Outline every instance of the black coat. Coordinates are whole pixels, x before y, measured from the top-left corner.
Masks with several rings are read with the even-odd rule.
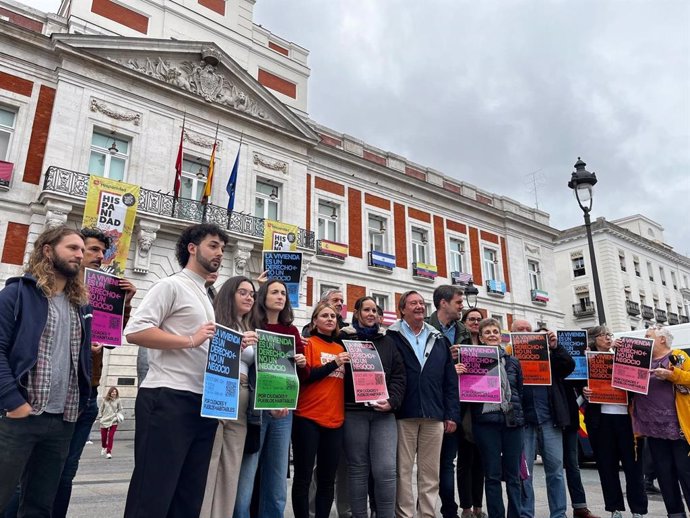
[[[512,356],[506,355],[501,351],[501,358],[505,360],[505,368],[511,390],[511,411],[505,414],[499,410],[483,414],[483,403],[470,403],[472,414],[472,423],[481,423],[504,424],[512,427],[519,426],[523,426],[525,422],[522,403],[523,393],[523,377],[520,362]]]

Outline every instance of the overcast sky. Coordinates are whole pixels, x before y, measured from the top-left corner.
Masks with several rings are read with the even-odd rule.
[[[686,0],[524,0],[425,0],[256,0],[254,22],[310,50],[309,115],[318,122],[466,182],[535,207],[535,182],[539,208],[551,214],[551,225],[561,229],[582,224],[582,214],[567,184],[578,155],[587,163],[587,169],[597,173],[592,218],[603,216],[611,220],[639,212],[665,226],[665,240],[679,252],[690,256],[690,3]],[[40,8],[59,6],[59,0],[36,0],[30,3]]]

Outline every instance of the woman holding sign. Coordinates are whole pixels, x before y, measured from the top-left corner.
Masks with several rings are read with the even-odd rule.
[[[261,425],[258,451],[244,454],[240,471],[239,482],[233,518],[249,518],[256,472],[259,471],[258,482],[258,516],[265,518],[283,518],[287,498],[287,477],[290,437],[292,426],[292,412],[286,409],[261,411]],[[296,327],[292,324],[294,317],[287,293],[287,288],[283,282],[273,279],[262,285],[256,295],[250,319],[250,327],[294,337],[296,350],[295,359],[299,374],[308,373],[308,369],[304,368],[306,362],[303,353],[302,340]]]
[[[342,446],[344,414],[344,364],[349,361],[349,355],[338,338],[339,330],[336,310],[328,303],[320,302],[313,311],[305,353],[309,374],[300,388],[300,393],[292,427],[294,475],[292,491],[292,502],[295,518],[309,518],[309,490],[315,462],[317,483],[315,502],[315,518],[328,518],[334,498],[334,483]]]
[[[626,404],[600,404],[588,402],[585,411],[585,422],[591,446],[594,453],[604,499],[606,511],[611,512],[613,516],[621,516],[620,512],[625,511],[625,507],[619,474],[619,462],[622,466],[625,476],[627,501],[633,516],[647,515],[648,501],[644,486],[644,476],[642,456],[636,454],[636,447],[631,418]],[[613,336],[605,326],[595,326],[588,331],[589,348],[598,352],[611,352]],[[583,395],[588,400],[594,395],[589,386],[583,388]]]
[[[356,403],[352,371],[350,366],[346,366],[345,387],[345,412],[344,439],[350,485],[350,499],[353,518],[368,518],[367,503],[369,473],[373,476],[377,518],[393,518],[395,514],[396,478],[397,424],[393,413],[400,405],[405,394],[406,374],[403,360],[395,344],[383,334],[378,324],[377,305],[372,297],[366,296],[355,301],[352,325],[341,330],[341,339],[372,342],[378,354],[385,374],[385,383],[389,398],[366,403]]]
[[[647,395],[636,394],[633,403],[633,427],[636,434],[647,438],[664,503],[669,517],[685,517],[683,497],[686,505],[690,508],[690,447],[688,443],[690,439],[690,357],[683,351],[678,349],[672,350],[673,337],[668,328],[657,326],[647,329],[646,337],[654,340],[652,352],[651,376]]]
[[[250,400],[249,373],[254,361],[254,347],[257,342],[257,333],[250,328],[249,316],[254,304],[255,288],[251,280],[243,276],[237,276],[227,280],[214,298],[214,307],[216,323],[243,333],[240,360],[240,390],[237,420],[220,420],[214,443],[207,479],[205,494],[200,517],[205,518],[210,517],[215,518],[224,517],[235,505],[239,475],[239,467],[242,461],[247,429],[247,414],[251,409]]]
[[[482,461],[484,466],[487,507],[489,518],[506,518],[506,513],[502,493],[501,479],[505,479],[508,498],[507,518],[519,518],[521,513],[521,494],[520,461],[523,444],[522,427],[524,423],[522,404],[523,377],[519,361],[512,356],[507,356],[501,347],[501,331],[499,321],[488,317],[479,323],[479,337],[483,345],[499,347],[499,362],[501,397],[501,403],[471,403],[473,437],[482,452]],[[456,370],[459,375],[466,373],[467,369],[463,363],[457,363]]]

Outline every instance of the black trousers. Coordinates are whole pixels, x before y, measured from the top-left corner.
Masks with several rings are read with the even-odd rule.
[[[484,482],[484,473],[480,451],[476,444],[467,440],[461,430],[460,434],[457,475],[458,477],[458,487],[460,502],[460,507],[464,510],[474,507],[481,508],[483,504]]]
[[[218,421],[200,416],[201,394],[167,388],[142,389],[138,393],[135,406],[136,429],[135,434],[135,465],[126,501],[124,518],[183,518],[198,517],[202,504],[212,448]]]
[[[315,460],[316,466],[317,489],[315,500],[315,518],[328,518],[334,498],[334,483],[341,452],[343,439],[343,427],[333,429],[323,427],[311,420],[294,415],[293,419],[292,438],[294,472],[292,492],[292,502],[295,518],[309,518],[309,487],[312,479]]]
[[[635,444],[630,416],[626,414],[602,414],[597,427],[589,427],[588,432],[590,443],[594,452],[605,504],[606,511],[625,511],[625,505],[619,475],[619,464],[622,464],[626,482],[626,492],[628,504],[632,513],[647,514],[648,501],[644,486],[644,481],[642,451],[638,452],[637,459],[635,452]]]
[[[690,446],[684,438],[677,440],[660,439],[649,437],[647,439],[652,456],[659,485],[667,512],[669,517],[680,516],[685,516],[683,501],[684,495],[686,506],[690,507],[690,450]]]

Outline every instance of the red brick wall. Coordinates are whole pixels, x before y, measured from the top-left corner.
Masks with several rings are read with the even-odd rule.
[[[360,298],[366,295],[366,287],[358,285],[351,284],[347,284],[346,291],[346,304],[349,311],[354,311],[354,306],[356,301]]]
[[[268,46],[271,49],[286,56],[290,55],[289,54],[289,50],[279,45],[269,41]]]
[[[393,309],[396,313],[398,316],[398,318],[401,318],[401,315],[399,309],[398,310],[400,300],[402,296],[402,293],[396,292],[394,295],[395,301],[395,305]]]
[[[112,1],[113,0],[93,0],[91,10],[92,12],[128,27],[143,34],[147,34],[149,21],[148,17]]]
[[[499,244],[499,240],[498,236],[490,232],[485,231],[481,231],[481,238],[482,240],[496,244]]]
[[[395,244],[396,266],[403,268],[408,268],[407,259],[407,248],[406,223],[405,208],[402,204],[394,203],[394,238]]]
[[[426,174],[423,172],[408,166],[408,167],[405,168],[405,174],[423,181],[426,181]]]
[[[481,259],[481,250],[479,244],[479,233],[477,228],[470,227],[469,231],[472,267],[472,273],[474,284],[479,286],[483,284],[483,279],[481,267],[482,264]]]
[[[305,217],[306,225],[306,230],[309,231],[311,230],[311,213],[312,209],[311,196],[312,187],[311,189],[311,174],[308,173],[306,176],[306,213]]]
[[[436,256],[436,264],[439,276],[443,277],[447,277],[446,247],[445,240],[444,221],[442,217],[438,216],[434,216],[434,236]]]
[[[427,212],[423,211],[409,207],[408,210],[408,217],[429,223],[431,222],[431,215]]]
[[[13,75],[2,72],[0,72],[0,89],[6,90],[29,97],[32,95],[33,82]]]
[[[339,140],[333,137],[327,135],[321,134],[319,134],[320,139],[323,144],[334,147],[341,147],[343,143]]]
[[[507,326],[507,330],[510,330],[512,326],[513,322],[513,315],[512,313],[508,313],[506,314],[507,320],[506,318]]]
[[[262,69],[259,69],[258,74],[258,79],[259,83],[266,87],[292,98],[296,99],[296,84]]]
[[[307,277],[306,286],[306,302],[307,306],[312,306],[313,304],[313,292],[314,286],[313,277],[309,276]]]
[[[225,0],[198,0],[199,4],[217,13],[224,16],[225,14]]]
[[[349,256],[362,258],[362,202],[361,191],[352,188],[348,188],[348,234]]]
[[[321,190],[335,194],[340,196],[344,196],[345,192],[345,188],[343,184],[332,181],[315,176],[315,188]]]
[[[9,264],[22,265],[28,237],[29,226],[20,223],[8,222],[1,262]]]
[[[465,234],[467,233],[467,229],[466,225],[450,220],[446,220],[446,227],[450,230],[456,232]]]
[[[509,292],[511,291],[510,287],[509,266],[509,261],[508,257],[507,244],[505,238],[501,237],[500,239],[502,259],[503,275],[506,286],[506,291]]]
[[[6,9],[0,7],[0,15],[5,16],[8,18],[10,22],[35,32],[42,33],[43,24],[40,22]]]
[[[365,193],[365,204],[373,206],[386,210],[390,210],[390,201],[386,199],[367,193]]]
[[[444,180],[443,183],[443,187],[444,189],[454,193],[459,194],[461,193],[461,187],[457,185]]]
[[[34,118],[28,153],[23,176],[23,181],[32,184],[39,185],[49,130],[51,120],[56,89],[42,85],[40,89],[36,111]]]
[[[380,165],[386,166],[387,162],[385,157],[379,155],[366,150],[363,150],[363,158],[369,161],[376,163]]]

